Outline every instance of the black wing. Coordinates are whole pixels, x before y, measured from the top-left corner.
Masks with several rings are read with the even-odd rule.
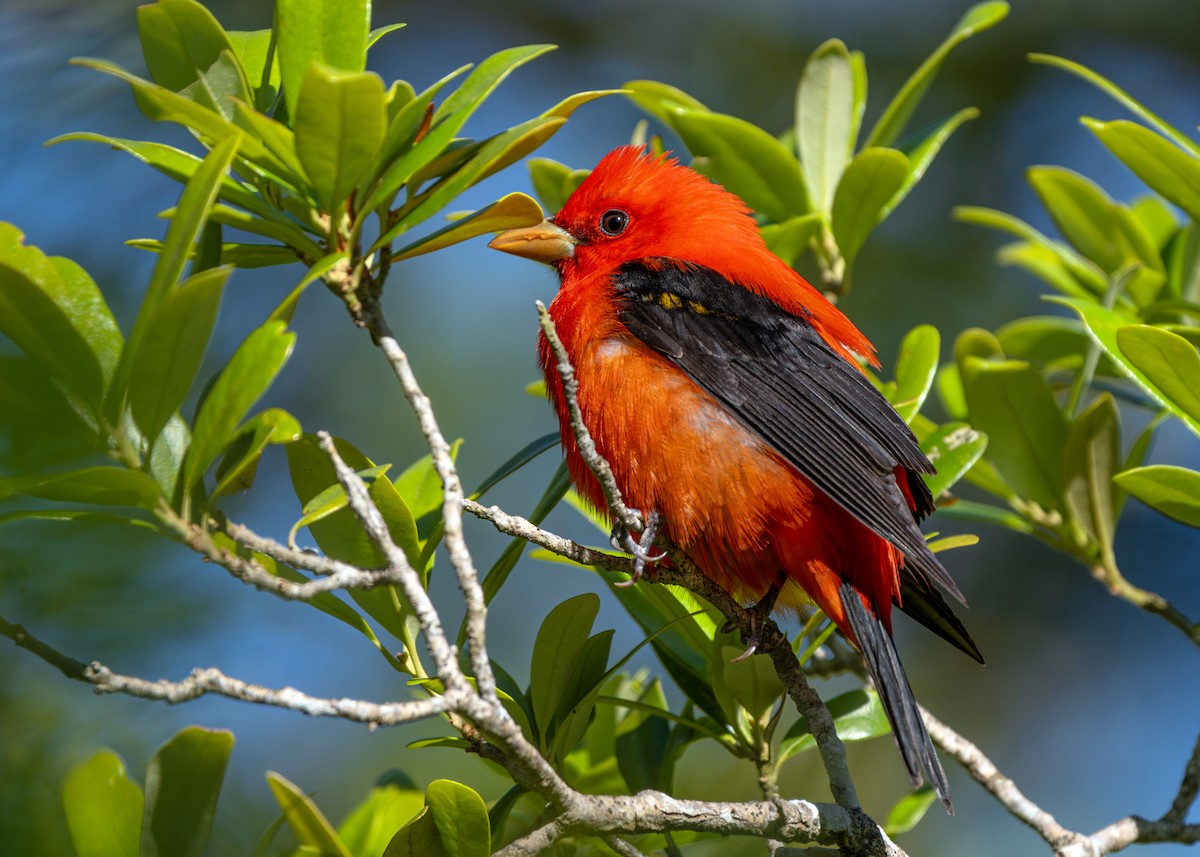
[[[810,324],[750,290],[734,285],[711,269],[657,260],[651,265],[636,262],[622,267],[614,279],[619,318],[633,335],[666,357],[788,460],[803,475],[850,514],[905,553],[905,573],[916,578],[918,588],[932,593],[934,582],[965,604],[957,585],[928,548],[916,520],[933,509],[932,497],[919,474],[934,471],[905,422],[859,370],[833,351]],[[905,467],[917,507],[915,517],[896,481],[895,467]]]

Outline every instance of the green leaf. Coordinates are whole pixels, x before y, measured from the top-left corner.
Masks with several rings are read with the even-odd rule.
[[[859,689],[842,694],[829,701],[827,705],[839,737],[845,742],[861,741],[888,734],[890,730],[884,710],[876,692]],[[798,753],[817,746],[806,719],[802,715],[789,729],[781,741],[776,761],[777,766]]]
[[[135,506],[153,510],[160,496],[160,488],[151,477],[143,472],[116,466],[97,466],[50,474],[35,474],[31,476],[0,477],[0,498],[15,493],[61,502],[88,503],[104,505]]]
[[[175,414],[169,419],[151,448],[149,469],[152,476],[161,489],[163,496],[169,501],[173,501],[177,494],[178,480],[186,453],[191,441],[190,429],[179,414]]]
[[[141,789],[127,778],[122,760],[110,750],[101,750],[72,768],[65,779],[62,796],[68,827],[77,857],[138,857],[140,833],[144,802]]]
[[[696,99],[679,89],[668,84],[646,80],[634,80],[623,84],[626,96],[634,103],[669,127],[673,127],[673,117],[679,110],[707,111],[706,107]]]
[[[441,779],[431,782],[426,792],[425,801],[433,817],[442,851],[448,857],[487,857],[491,854],[490,841],[490,823],[484,801],[475,791],[464,785],[447,779]]]
[[[1085,118],[1083,122],[1110,151],[1153,190],[1182,209],[1195,221],[1200,221],[1200,159],[1194,151],[1186,151],[1143,126],[1126,120],[1103,122]]]
[[[1039,363],[1046,367],[1059,366],[1074,368],[1081,366],[1088,346],[1088,338],[1081,323],[1077,319],[1058,316],[1030,316],[1005,324],[995,332],[1005,354]]]
[[[1162,260],[1150,237],[1127,208],[1119,205],[1094,183],[1072,171],[1055,167],[1032,167],[1027,172],[1028,179],[1061,232],[1079,252],[1111,277],[1131,263],[1139,264],[1145,267],[1126,288],[1141,303],[1148,303],[1165,280],[1165,273]]]
[[[231,271],[228,267],[207,269],[166,292],[154,306],[143,337],[131,362],[129,404],[136,422],[147,442],[152,444],[165,424],[181,405],[198,371],[214,325],[223,287]]]
[[[1066,437],[1066,422],[1045,379],[1028,362],[1011,360],[988,360],[969,355],[959,363],[972,425],[988,434],[988,455],[1005,479],[1022,498],[1035,502],[1047,510],[1060,509],[1063,486],[1061,460]]]
[[[973,466],[987,448],[987,436],[963,422],[951,422],[940,426],[921,441],[921,449],[937,469],[936,473],[925,477],[926,483],[935,499],[955,485]]]
[[[324,857],[353,857],[336,832],[312,800],[295,785],[278,773],[268,771],[266,776],[270,789],[297,841],[302,849],[309,849]]]
[[[926,785],[902,797],[889,812],[884,825],[884,830],[890,837],[907,832],[915,827],[935,801],[937,796],[932,786]]]
[[[325,554],[363,568],[381,567],[384,560],[347,506],[308,525],[312,535]],[[322,491],[337,483],[336,473],[315,436],[306,434],[286,447],[289,471],[296,495],[302,504],[307,504]],[[417,569],[421,568],[415,524],[411,512],[390,481],[380,474],[368,486],[369,494],[386,521],[393,539]],[[349,591],[354,601],[396,638],[403,641],[410,638],[404,622],[406,614],[394,586]],[[355,471],[364,471],[375,465],[347,441],[335,437],[334,443],[344,462]]]
[[[747,205],[774,221],[780,221],[809,212],[808,196],[798,161],[774,136],[746,121],[732,116],[700,110],[679,109],[671,114],[671,124],[694,157],[704,160],[694,165],[707,175],[741,197]]]
[[[386,113],[383,82],[376,74],[368,72],[345,72],[320,63],[312,63],[303,77],[298,103],[295,108],[295,144],[298,157],[315,190],[318,202],[326,212],[340,216],[342,204],[354,189],[367,175],[383,142],[386,131]]]
[[[184,94],[203,106],[220,113],[227,119],[233,116],[232,98],[251,102],[249,83],[228,37],[214,16],[203,6],[193,0],[158,0],[138,8],[138,30],[146,64],[155,82],[170,90]]]
[[[949,138],[962,124],[979,116],[979,112],[976,108],[968,107],[915,133],[896,147],[909,158],[909,173],[904,183],[889,202],[884,207],[881,217],[886,217],[908,194],[918,181],[922,178],[928,167]]]
[[[264,112],[270,109],[278,92],[281,79],[279,65],[276,61],[276,48],[273,29],[261,29],[254,31],[229,31],[226,35],[254,93],[252,106],[255,110]]]
[[[345,72],[362,72],[365,68],[370,25],[371,0],[277,0],[274,27],[277,37],[278,62],[288,115],[296,116],[302,81],[314,61]]]
[[[447,857],[446,851],[442,848],[437,826],[432,812],[427,805],[412,819],[393,836],[381,857]]]
[[[930,325],[921,325],[912,329],[901,342],[895,370],[896,387],[891,402],[901,417],[908,423],[919,411],[932,387],[938,366],[940,343],[940,336],[936,328]]]
[[[631,708],[617,726],[615,733],[615,750],[618,767],[631,795],[646,789],[661,789],[666,785],[664,781],[675,761],[667,757],[672,728],[667,720],[640,708]],[[661,683],[656,677],[637,698],[637,701],[652,709],[656,708],[666,713],[668,708]]]
[[[102,401],[106,383],[121,349],[120,334],[94,283],[74,263],[45,257],[37,248],[23,246],[21,233],[8,224],[0,224],[0,331],[48,374],[60,380],[95,407]],[[90,311],[96,314],[91,320],[85,315]]]
[[[1013,234],[1036,246],[1043,252],[1050,255],[1081,284],[1086,294],[1103,295],[1107,286],[1107,279],[1095,264],[1082,258],[1070,248],[1047,237],[1023,221],[1006,213],[980,207],[960,206],[953,209],[953,215],[959,221],[984,226]],[[1053,285],[1058,285],[1062,280],[1043,277]],[[1016,261],[1001,257],[1003,261]]]
[[[1111,558],[1116,516],[1112,480],[1118,466],[1120,418],[1115,401],[1109,393],[1097,397],[1090,406],[1071,421],[1063,454],[1066,505],[1074,521],[1100,550],[1103,556]]]
[[[532,652],[529,694],[538,728],[545,746],[554,715],[559,708],[588,639],[594,621],[599,611],[599,598],[593,593],[585,593],[564,601],[551,610],[539,629]]]
[[[906,82],[884,111],[867,140],[866,146],[888,146],[897,140],[949,53],[964,40],[997,24],[1007,16],[1010,6],[1005,2],[984,2],[971,7],[957,23],[950,34],[920,66]]]
[[[844,43],[837,39],[830,39],[817,48],[806,63],[797,92],[795,125],[799,155],[809,196],[815,209],[828,214],[834,201],[834,195],[854,148],[855,140],[850,136],[854,125],[855,95],[854,75],[848,51]]]
[[[269,444],[289,443],[297,439],[301,433],[300,423],[289,412],[276,408],[268,408],[246,421],[227,445],[222,459],[216,471],[216,483],[211,497],[214,501],[222,496],[246,490],[252,486],[262,453]]]
[[[234,738],[231,732],[191,726],[179,732],[155,753],[147,770],[140,856],[145,857],[201,857],[207,841]]]
[[[769,249],[791,266],[795,266],[799,259],[808,248],[812,239],[819,234],[821,226],[821,217],[817,212],[786,219],[779,223],[765,224],[760,228],[760,232]]]
[[[1118,487],[1157,511],[1175,520],[1195,528],[1200,528],[1200,473],[1186,468],[1169,465],[1152,465],[1130,469],[1116,475],[1115,480]]]
[[[397,250],[392,257],[392,261],[399,261],[438,250],[487,233],[513,228],[535,225],[543,220],[545,216],[540,206],[530,197],[522,193],[511,193],[493,203],[453,222],[448,226]]]
[[[1127,363],[1140,373],[1153,386],[1151,393],[1195,430],[1200,424],[1200,357],[1195,346],[1179,335],[1155,326],[1145,325],[1131,325],[1116,330],[1116,342]]]
[[[769,657],[750,657],[740,661],[735,661],[743,652],[739,647],[723,646],[721,650],[721,664],[722,680],[735,702],[745,710],[753,720],[762,720],[768,715],[785,690],[777,675]]]
[[[371,209],[388,200],[415,174],[427,166],[443,153],[465,123],[478,107],[513,70],[552,49],[552,45],[532,45],[500,51],[481,62],[454,92],[449,95],[432,115],[429,130],[411,147],[406,146],[408,138],[424,120],[426,97],[432,100],[432,94],[419,96],[402,110],[391,124],[384,150],[385,159],[395,159],[384,166],[378,182],[362,208]],[[434,85],[440,88],[448,77]]]
[[[397,783],[384,781],[375,786],[364,801],[352,810],[338,828],[338,835],[348,851],[355,857],[378,857],[383,853],[395,832],[418,813],[424,806],[423,794],[416,789],[404,787]]]
[[[1091,83],[1114,99],[1124,107],[1183,149],[1200,153],[1200,146],[1150,111],[1109,80],[1082,65],[1056,56],[1032,52],[1028,57],[1031,62],[1053,66],[1069,72]]]
[[[589,637],[582,648],[571,676],[563,690],[561,700],[550,724],[541,726],[543,734],[553,734],[551,758],[558,759],[565,758],[584,735],[592,716],[596,700],[608,675],[606,670],[615,631],[607,629]]]
[[[181,184],[186,184],[203,161],[191,153],[161,143],[118,138],[90,132],[76,132],[56,137],[46,142],[47,146],[69,141],[79,141],[100,143],[128,154]],[[280,217],[279,213],[246,185],[228,175],[223,175],[218,191],[218,198],[264,217]]]
[[[1053,302],[1067,306],[1079,313],[1090,335],[1103,349],[1121,371],[1157,402],[1181,420],[1196,434],[1200,436],[1200,420],[1197,416],[1195,386],[1197,356],[1194,347],[1181,337],[1162,330],[1134,324],[1135,319],[1122,312],[1105,308],[1091,301],[1065,298],[1048,298]],[[1123,349],[1126,345],[1137,355],[1136,360],[1151,369],[1157,380],[1167,385],[1167,390],[1162,389]],[[1125,327],[1131,331],[1119,338],[1117,333]],[[1171,365],[1172,360],[1180,361],[1178,365]]]
[[[241,421],[252,406],[264,393],[288,359],[295,341],[295,334],[288,332],[283,321],[270,321],[253,331],[237,349],[210,389],[199,410],[194,424],[192,442],[184,463],[184,483],[187,489],[196,484],[220,452],[233,438]]]
[[[572,170],[565,165],[547,158],[532,158],[526,161],[536,198],[544,209],[555,212],[561,209],[566,201],[578,186],[579,182],[575,180],[578,175],[587,176],[587,171]]]
[[[840,254],[851,264],[865,240],[886,214],[885,209],[907,180],[910,173],[909,158],[895,149],[869,148],[858,153],[841,175],[832,203],[831,224]]]
[[[299,299],[309,285],[340,266],[348,266],[349,250],[343,250],[325,256],[316,261],[301,280],[268,317],[268,321],[282,321],[286,323],[290,323],[297,308]]]

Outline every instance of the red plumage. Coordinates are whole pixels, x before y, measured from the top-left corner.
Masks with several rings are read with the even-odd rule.
[[[811,285],[766,248],[751,213],[739,198],[685,166],[624,146],[605,157],[555,217],[542,226],[501,234],[492,246],[554,264],[562,283],[549,311],[576,372],[582,417],[630,507],[660,515],[664,532],[704,573],[738,598],[759,599],[774,585],[780,586],[778,606],[795,608],[809,596],[865,654],[914,783],[924,769],[949,810],[948,789],[891,642],[891,606],[921,602],[920,620],[976,658],[979,654],[933,584],[962,599],[951,579],[924,546],[917,520],[933,508],[919,473],[933,471],[906,426],[859,372],[855,354],[878,366],[870,341]],[[585,498],[602,510],[605,497],[575,448],[553,355],[543,336],[538,351],[557,415],[572,481]]]

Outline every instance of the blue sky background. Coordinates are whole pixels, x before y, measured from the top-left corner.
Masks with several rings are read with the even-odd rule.
[[[956,50],[915,120],[918,125],[972,104],[984,112],[951,141],[917,189],[865,246],[844,309],[877,345],[887,368],[905,331],[924,321],[940,327],[946,357],[957,332],[1046,311],[1036,281],[992,261],[1000,237],[950,220],[953,205],[987,205],[1051,230],[1022,174],[1032,164],[1063,164],[1096,180],[1117,199],[1130,200],[1145,190],[1077,121],[1080,115],[1121,119],[1121,108],[1074,77],[1024,61],[1030,51],[1059,54],[1100,70],[1179,128],[1193,131],[1200,116],[1200,5],[1191,0],[1019,2],[1007,21]],[[919,630],[899,628],[901,650],[919,698],[944,720],[973,738],[1022,789],[1068,827],[1090,831],[1130,812],[1157,818],[1170,803],[1199,725],[1198,653],[1175,629],[1110,598],[1085,572],[1032,541],[977,528],[982,546],[949,554],[949,565],[973,604],[966,620],[990,662],[983,670]],[[792,121],[795,85],[807,54],[832,35],[865,52],[870,81],[867,124],[969,5],[966,1],[728,2],[481,2],[376,3],[374,23],[408,22],[372,53],[372,69],[422,87],[456,67],[512,45],[552,41],[561,49],[517,71],[473,119],[467,132],[481,137],[540,112],[572,92],[648,77],[677,85],[714,108],[779,131]],[[83,532],[32,524],[0,528],[0,612],[76,657],[142,676],[180,678],[199,665],[269,686],[291,685],[316,695],[403,699],[397,677],[356,634],[312,611],[252,591],[182,549],[101,528]],[[248,853],[275,813],[262,772],[276,769],[308,791],[336,822],[386,769],[400,767],[421,784],[439,776],[462,778],[493,799],[506,787],[502,778],[453,750],[405,751],[407,742],[445,730],[439,723],[379,732],[211,698],[174,708],[93,694],[22,651],[0,647],[0,781],[20,786],[0,795],[0,853],[54,853],[65,846],[58,790],[65,769],[101,745],[115,748],[139,778],[153,749],[189,722],[232,729],[238,738],[209,854]],[[65,64],[72,55],[104,56],[140,72],[133,3],[6,0],[0,6],[0,219],[17,223],[32,244],[79,261],[101,284],[127,330],[153,259],[121,242],[164,232],[155,213],[174,204],[179,187],[120,153],[82,142],[42,148],[43,141],[75,129],[189,145],[178,129],[146,122],[119,81]],[[397,267],[388,286],[387,309],[450,437],[466,437],[460,460],[466,483],[475,483],[529,440],[553,429],[549,408],[521,391],[535,377],[533,300],[553,297],[551,272],[489,251],[479,240]],[[419,434],[382,359],[332,297],[313,288],[295,317],[300,346],[267,400],[296,414],[306,430],[328,429],[398,468],[422,454]],[[1119,533],[1117,558],[1132,581],[1162,593],[1189,615],[1200,615],[1196,534],[1131,503]],[[957,817],[935,812],[902,842],[914,853],[992,855],[1045,852],[1039,841],[950,763]],[[587,572],[525,560],[493,607],[490,637],[494,657],[524,680],[536,627],[553,603],[599,585]],[[302,274],[298,268],[237,272],[229,286],[209,359],[211,372]],[[539,154],[584,168],[627,139],[640,113],[618,97],[583,108]],[[230,504],[231,515],[280,538],[299,514],[281,453],[265,461],[254,492]],[[703,797],[755,796],[752,771],[716,751],[689,753],[676,780],[681,792]],[[851,764],[868,810],[884,812],[905,784],[894,746],[883,740],[851,747]],[[529,511],[557,462],[552,452],[495,492],[493,500],[516,513]],[[530,190],[519,165],[470,190],[455,207],[476,208],[511,190]],[[821,799],[826,789],[816,756],[790,763],[783,793]],[[1196,438],[1169,424],[1156,443],[1153,460],[1198,465]],[[211,7],[230,30],[268,26],[270,4],[221,2]],[[618,629],[614,652],[633,647],[640,635],[612,600],[606,596],[597,627]],[[472,524],[479,566],[489,566],[506,541]],[[453,624],[459,613],[454,585],[441,573],[433,585]],[[550,519],[552,529],[590,539],[587,527],[565,509]],[[1146,855],[1183,853],[1182,847],[1154,846]]]

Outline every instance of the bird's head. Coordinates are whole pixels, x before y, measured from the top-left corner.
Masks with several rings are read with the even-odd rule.
[[[488,246],[556,266],[564,275],[569,270],[584,274],[614,270],[625,263],[652,258],[663,258],[718,268],[734,249],[766,253],[751,213],[740,198],[691,169],[666,156],[654,156],[639,147],[624,146],[606,155],[555,216],[536,226],[502,232]]]

